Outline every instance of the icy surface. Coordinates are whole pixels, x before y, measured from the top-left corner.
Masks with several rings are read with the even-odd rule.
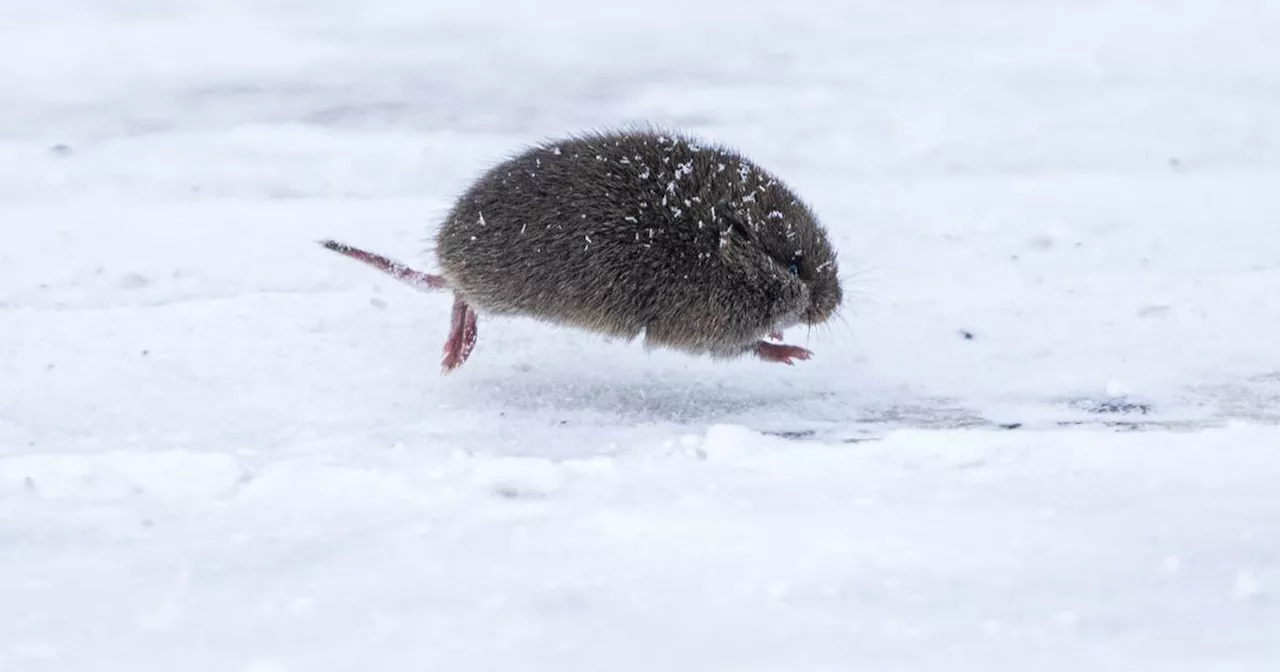
[[[0,0],[0,522],[0,671],[557,670],[1273,670],[1280,666],[1280,140],[1280,7],[1273,2],[1103,1],[585,3],[253,1]],[[450,305],[317,246],[331,236],[431,269],[426,240],[453,196],[497,157],[560,132],[642,121],[663,123],[734,145],[786,179],[827,222],[840,253],[850,305],[830,327],[786,334],[816,356],[793,367],[698,360],[519,320],[485,319],[471,361],[448,379],[437,374]],[[1177,429],[1122,432],[1101,424],[1133,415]]]

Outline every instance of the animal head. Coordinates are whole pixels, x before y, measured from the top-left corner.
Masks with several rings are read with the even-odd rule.
[[[802,304],[793,308],[798,322],[810,325],[822,324],[833,315],[843,301],[837,257],[826,232],[810,209],[788,190],[773,181],[757,198],[725,209],[727,219],[737,234],[753,243],[787,284],[798,283],[798,292],[790,293]]]
[[[794,239],[795,245],[784,247],[779,251],[784,255],[791,254],[787,269],[808,287],[809,304],[801,316],[803,322],[810,325],[820,324],[830,318],[842,303],[843,295],[838,274],[837,256],[829,241],[825,232],[816,222],[810,220],[797,227],[802,232]]]

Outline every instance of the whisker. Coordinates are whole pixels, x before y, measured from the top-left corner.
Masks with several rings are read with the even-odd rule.
[[[837,312],[835,316],[839,321],[840,323],[844,325],[850,336],[856,338],[856,334],[847,320],[846,320],[841,312]]]

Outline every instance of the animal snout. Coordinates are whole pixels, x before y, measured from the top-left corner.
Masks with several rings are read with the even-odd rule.
[[[804,312],[802,318],[806,324],[815,325],[824,322],[831,317],[839,306],[842,298],[841,290],[837,287],[834,291],[824,292],[814,292],[812,298]]]

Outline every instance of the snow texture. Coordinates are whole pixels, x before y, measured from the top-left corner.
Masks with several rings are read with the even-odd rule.
[[[1275,670],[1280,663],[1280,79],[1280,6],[1270,0],[716,2],[550,3],[292,0],[0,0],[0,530],[0,671],[763,670]],[[548,137],[639,122],[660,123],[734,146],[794,186],[831,229],[850,305],[828,327],[785,334],[816,356],[795,366],[697,359],[518,319],[482,319],[470,362],[447,379],[437,373],[451,305],[447,294],[424,294],[315,244],[335,237],[431,271],[426,241],[454,196],[493,162]]]

